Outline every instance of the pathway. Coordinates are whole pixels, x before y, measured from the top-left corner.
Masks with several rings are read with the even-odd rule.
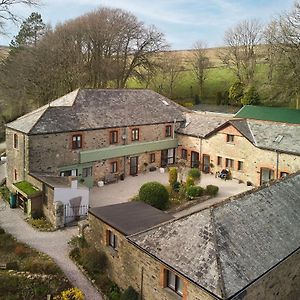
[[[72,284],[83,291],[87,299],[98,300],[102,300],[101,296],[68,256],[69,248],[67,243],[73,236],[77,234],[77,227],[68,228],[53,232],[40,232],[34,229],[23,220],[24,216],[22,211],[19,209],[11,209],[7,206],[5,210],[0,210],[0,226],[7,232],[11,234],[21,241],[40,251],[45,253],[52,257],[57,264],[63,271]]]

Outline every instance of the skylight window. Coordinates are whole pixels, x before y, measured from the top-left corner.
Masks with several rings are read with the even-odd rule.
[[[166,104],[164,105],[169,106],[169,104],[166,100],[162,100],[163,104]]]
[[[279,135],[275,138],[274,142],[279,143],[281,142],[284,136],[283,135]]]

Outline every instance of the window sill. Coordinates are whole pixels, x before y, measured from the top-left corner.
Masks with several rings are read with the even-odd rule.
[[[166,292],[174,297],[176,297],[178,299],[182,299],[183,296],[180,295],[173,290],[168,287],[165,287],[164,289]]]
[[[118,251],[114,248],[112,246],[108,246],[108,250],[112,257],[118,257]]]

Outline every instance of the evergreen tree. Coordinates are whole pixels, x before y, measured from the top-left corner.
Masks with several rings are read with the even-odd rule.
[[[260,97],[257,91],[254,86],[250,85],[252,86],[247,87],[242,98],[241,99],[241,103],[244,105],[256,105],[260,104]]]
[[[22,24],[19,32],[11,42],[10,46],[13,48],[19,48],[28,46],[32,46],[36,47],[37,43],[45,33],[46,29],[46,26],[42,19],[41,15],[37,12],[33,12]]]

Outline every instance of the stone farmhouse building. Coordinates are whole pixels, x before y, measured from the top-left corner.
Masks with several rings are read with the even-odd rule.
[[[225,168],[230,169],[233,177],[257,186],[265,182],[300,170],[300,121],[296,123],[297,117],[292,118],[293,123],[288,123],[287,118],[278,122],[227,116],[217,114],[192,112],[178,105],[174,102],[150,90],[106,90],[78,89],[6,125],[7,161],[7,186],[12,191],[17,192],[19,200],[31,215],[33,210],[41,211],[54,222],[57,209],[54,204],[60,201],[61,188],[69,189],[72,199],[63,199],[63,205],[72,202],[82,204],[79,199],[84,193],[84,186],[90,188],[95,185],[114,182],[127,176],[135,176],[142,172],[175,164],[178,159],[185,159],[187,167],[199,167],[204,172],[216,173]],[[76,192],[69,180],[63,177],[77,178]],[[21,188],[24,182],[31,187],[31,194]],[[291,110],[298,117],[300,112]]]
[[[285,122],[258,120],[245,118],[241,119],[238,114],[233,118],[202,113],[196,114],[187,114],[187,125],[178,129],[179,158],[187,159],[187,166],[196,167],[200,166],[201,170],[206,173],[214,173],[219,172],[223,169],[229,169],[233,177],[251,185],[258,186],[271,180],[277,179],[300,170],[300,111],[294,110],[288,110]],[[298,119],[290,120],[288,112],[292,115],[298,114]],[[272,112],[273,108],[268,108],[269,114],[272,118]],[[246,116],[246,113],[242,110],[248,110],[248,106],[240,111]]]
[[[15,183],[26,181],[44,193],[44,202],[43,209],[45,214],[54,209],[53,188],[46,177],[56,177],[49,180],[58,184],[59,177],[76,177],[82,183],[89,187],[100,182],[111,182],[129,175],[135,176],[147,167],[165,167],[176,162],[176,151],[178,143],[175,135],[175,131],[185,119],[183,113],[184,109],[172,101],[150,90],[105,90],[79,89],[7,124],[6,130],[7,152],[7,186],[29,200],[31,206],[38,207],[32,203],[40,202],[40,198],[27,197]]]
[[[108,272],[111,278],[124,290],[131,285],[146,300],[174,300],[178,299],[193,300],[220,300],[225,299],[242,300],[295,300],[300,298],[299,278],[300,274],[300,227],[300,172],[286,178],[234,197],[213,207],[176,219],[169,218],[151,210],[146,214],[147,209],[135,206],[141,203],[132,202],[91,209],[89,216],[90,226],[86,235],[98,249],[106,252],[109,262]],[[149,221],[161,223],[152,227]],[[144,211],[142,218],[139,214]]]

